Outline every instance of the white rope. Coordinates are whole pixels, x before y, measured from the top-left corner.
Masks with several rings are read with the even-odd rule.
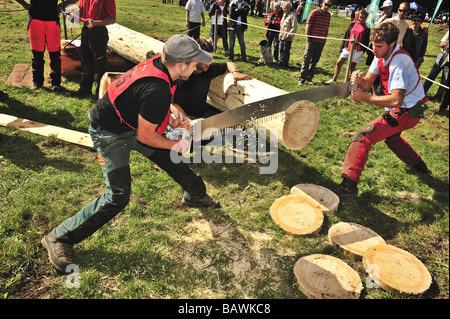
[[[267,29],[267,27],[262,27],[242,22],[229,18],[228,19],[228,20],[240,23],[249,26],[265,30],[269,30],[273,32],[277,32],[279,33],[283,32],[289,35],[300,36],[314,38],[329,40],[347,41],[351,43],[352,41],[356,41],[358,43],[363,47],[372,52],[373,52],[373,50],[360,42],[356,40],[351,39],[347,39],[328,37],[324,37],[307,35],[282,31],[273,29]],[[431,82],[440,86],[448,90],[450,88],[449,87],[437,82],[430,79],[424,76],[419,73],[420,77]]]

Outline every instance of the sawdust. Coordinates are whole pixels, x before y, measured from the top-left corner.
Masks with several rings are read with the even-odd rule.
[[[251,298],[259,279],[267,278],[269,272],[277,272],[279,268],[275,266],[280,257],[287,256],[295,256],[296,252],[292,250],[280,250],[272,247],[273,235],[262,231],[239,230],[227,224],[223,224],[203,219],[193,221],[186,224],[181,233],[177,234],[174,239],[178,242],[175,253],[179,259],[180,263],[184,265],[186,271],[190,270],[203,276],[207,275],[216,278],[220,283],[224,277],[232,278],[229,283],[246,298]],[[205,298],[225,298],[224,290],[211,287],[206,290],[204,285],[199,284],[197,288],[193,289],[188,297]]]

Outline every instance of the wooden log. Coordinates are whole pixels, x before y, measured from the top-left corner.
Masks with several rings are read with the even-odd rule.
[[[361,280],[357,272],[342,260],[331,256],[319,254],[313,254],[299,259],[294,266],[294,271],[295,281],[299,289],[310,299],[358,299],[363,288]]]
[[[341,222],[334,225],[329,229],[328,236],[331,244],[347,254],[357,256],[363,256],[368,249],[373,246],[386,244],[384,239],[374,231],[366,227],[353,223]]]
[[[270,213],[273,220],[278,225],[287,233],[293,235],[301,235],[303,236],[316,234],[322,227],[324,216],[320,206],[308,196],[304,196],[300,194],[293,194],[280,197],[273,203],[270,209]]]
[[[107,26],[109,36],[108,47],[110,50],[118,54],[136,64],[142,62],[148,58],[162,53],[162,50],[164,43],[160,41],[115,23]]]
[[[406,251],[391,245],[377,245],[371,247],[365,252],[363,260],[369,275],[379,286],[388,291],[395,291],[409,295],[416,295],[421,294],[428,290],[432,282],[432,277],[423,263],[410,253]]]
[[[92,141],[89,134],[80,132],[51,125],[41,123],[4,114],[0,114],[0,126],[9,126],[16,127],[17,129],[45,136],[54,136],[59,139],[82,146],[92,148],[93,146]]]
[[[275,87],[256,79],[241,81],[234,85],[232,74],[228,73],[212,80],[207,100],[210,105],[221,111],[225,111],[230,110],[248,103],[254,102],[288,93],[288,92]],[[148,58],[162,53],[164,42],[155,39],[117,24],[107,26],[109,34],[108,48],[120,55],[137,64]],[[283,111],[276,116],[272,116],[269,120],[258,121],[247,124],[255,128],[265,128],[268,136],[271,128],[279,131],[278,138],[278,142],[282,143],[286,117]],[[317,115],[312,122],[308,122],[310,117],[301,122],[300,126],[310,127],[310,132],[314,133],[318,125],[318,110]],[[309,143],[313,135],[304,144],[295,146],[295,149],[299,149]],[[291,143],[287,145],[283,144],[287,147],[292,147]],[[302,119],[297,115],[297,122]]]

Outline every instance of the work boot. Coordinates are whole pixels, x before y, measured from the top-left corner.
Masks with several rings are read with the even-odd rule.
[[[415,165],[411,166],[412,169],[417,172],[424,174],[429,174],[430,172],[428,168],[424,162],[423,161]]]
[[[73,263],[73,245],[61,242],[57,240],[52,232],[51,232],[40,241],[46,250],[47,250],[50,261],[58,270],[64,272],[67,266]]]
[[[191,197],[189,193],[185,192],[184,194],[183,203],[184,204],[188,206],[195,207],[208,207],[219,208],[221,207],[220,203],[216,200],[212,198],[207,194],[206,193],[203,197],[197,198],[195,198]]]
[[[348,178],[344,178],[340,185],[337,188],[333,189],[333,192],[340,197],[357,197],[358,193],[357,184],[358,183]]]

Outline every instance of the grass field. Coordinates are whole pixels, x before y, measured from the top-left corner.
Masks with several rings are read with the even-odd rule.
[[[320,126],[312,142],[297,152],[280,147],[277,172],[270,175],[259,175],[260,163],[226,164],[192,164],[192,168],[204,178],[210,194],[220,200],[222,208],[218,210],[188,208],[181,205],[182,189],[155,165],[138,154],[133,154],[131,164],[133,180],[131,202],[125,210],[92,236],[75,247],[76,262],[80,275],[78,288],[71,287],[72,277],[60,274],[52,268],[39,240],[50,230],[104,191],[103,179],[93,151],[57,140],[38,136],[8,127],[0,127],[0,298],[73,298],[122,299],[155,298],[228,298],[305,299],[294,283],[293,266],[300,257],[317,253],[338,257],[356,269],[364,285],[367,277],[361,258],[347,256],[329,244],[327,235],[329,227],[340,221],[354,222],[373,229],[390,244],[408,251],[422,261],[433,277],[433,285],[422,296],[405,296],[380,289],[364,287],[361,299],[449,299],[449,130],[448,115],[436,115],[438,104],[429,102],[425,120],[403,135],[424,159],[432,173],[427,176],[414,174],[382,142],[373,147],[359,187],[360,195],[355,199],[342,199],[336,214],[325,216],[324,225],[317,235],[306,237],[288,235],[271,220],[269,210],[274,200],[289,193],[290,188],[299,183],[312,183],[331,188],[340,182],[340,172],[348,146],[354,133],[384,111],[366,103],[353,103],[348,100],[332,99],[317,103],[320,113]],[[6,80],[16,63],[29,63],[31,56],[26,29],[26,11],[0,13],[0,89],[9,93],[9,99],[0,103],[0,112],[84,132],[88,129],[88,114],[96,99],[75,97],[70,93],[77,90],[79,78],[67,78],[62,85],[68,90],[58,94],[46,88],[34,91],[27,87],[7,85]],[[117,0],[117,23],[161,40],[185,31],[184,9],[176,4],[162,4],[160,0]],[[297,82],[305,41],[301,35],[295,38],[291,52],[290,66],[285,70],[275,65],[259,65],[259,43],[264,37],[264,30],[252,26],[245,34],[248,62],[239,61],[239,47],[236,43],[237,63],[240,70],[260,80],[290,92],[298,90]],[[328,39],[313,84],[301,88],[320,86],[332,76],[341,41]],[[446,31],[434,26],[430,30],[428,50],[419,72],[426,77],[439,52],[438,43]],[[348,18],[333,16],[329,37],[341,38],[350,22]],[[1,12],[21,8],[14,0],[0,2]],[[263,27],[263,18],[249,17],[249,24]],[[220,42],[215,61],[226,61]],[[366,72],[365,55],[358,68]],[[208,22],[201,35],[207,36],[209,29]],[[432,97],[438,88],[434,85],[429,93]],[[300,25],[298,33],[303,35],[304,25]],[[338,80],[343,81],[345,66]]]

